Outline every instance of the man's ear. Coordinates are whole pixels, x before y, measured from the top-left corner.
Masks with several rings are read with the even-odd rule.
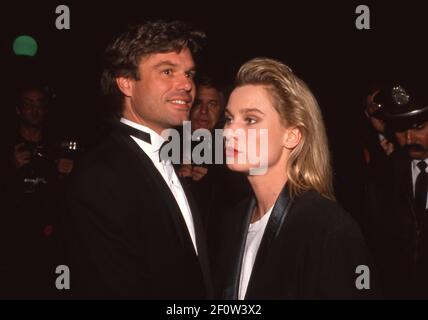
[[[17,116],[21,115],[21,112],[19,107],[16,107],[16,115],[19,115]]]
[[[283,141],[284,147],[290,150],[294,149],[300,142],[302,137],[302,135],[300,129],[296,127],[286,128],[284,135],[284,139]]]
[[[128,97],[132,96],[133,81],[131,78],[123,77],[117,77],[116,79],[116,83],[119,89],[124,95]]]

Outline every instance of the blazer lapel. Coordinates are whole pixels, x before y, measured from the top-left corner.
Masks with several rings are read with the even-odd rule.
[[[286,218],[292,207],[294,200],[290,197],[288,185],[286,184],[283,188],[272,210],[272,212],[263,235],[255,260],[252,271],[247,288],[246,297],[251,293],[251,290],[254,285],[255,278],[259,270],[268,256],[272,243],[278,236],[281,230],[283,229]]]
[[[150,159],[140,147],[127,135],[117,130],[111,134],[118,142],[126,147],[137,157],[138,161],[142,165],[136,165],[136,169],[140,174],[148,183],[155,184],[162,195],[169,210],[168,211],[175,227],[176,233],[183,246],[186,247],[194,252],[193,244],[185,222],[180,209],[173,195],[163,178]],[[147,181],[147,174],[150,177]]]
[[[236,300],[238,297],[241,269],[247,236],[248,230],[256,200],[253,195],[247,202],[245,211],[243,215],[237,215],[238,221],[235,222],[240,226],[236,235],[232,235],[233,239],[235,239],[233,248],[231,250],[234,254],[230,257],[232,261],[230,263],[231,269],[228,274],[229,276],[226,281],[226,286],[223,292],[223,298],[229,300]]]

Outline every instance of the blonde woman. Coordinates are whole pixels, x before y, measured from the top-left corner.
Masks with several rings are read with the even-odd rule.
[[[221,283],[220,298],[231,299],[337,299],[369,298],[376,295],[373,285],[373,269],[368,260],[366,249],[360,230],[350,215],[335,202],[332,185],[332,176],[327,139],[322,117],[317,102],[306,85],[285,65],[272,59],[258,58],[245,63],[240,69],[236,78],[236,86],[227,103],[225,131],[230,131],[226,138],[226,155],[229,159],[228,168],[246,174],[253,191],[252,197],[235,208],[228,214],[222,230],[222,248],[219,259],[218,275]],[[256,138],[253,142],[257,148],[259,159],[263,159],[262,132],[267,134],[267,152],[264,164],[250,161],[249,148],[242,148],[240,130],[247,138],[252,128]],[[263,174],[252,174],[252,169],[265,166]]]

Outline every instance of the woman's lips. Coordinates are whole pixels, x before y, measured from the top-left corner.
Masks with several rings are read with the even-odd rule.
[[[228,147],[225,151],[226,155],[226,156],[231,157],[235,157],[239,155],[237,154],[241,153],[237,150],[233,148]]]

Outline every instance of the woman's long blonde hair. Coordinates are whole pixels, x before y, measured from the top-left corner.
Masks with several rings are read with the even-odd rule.
[[[247,85],[261,85],[265,87],[272,97],[273,105],[279,114],[285,126],[290,127],[296,127],[300,130],[302,138],[299,144],[291,151],[287,167],[288,184],[290,189],[291,196],[298,195],[310,189],[314,189],[328,199],[335,200],[332,181],[332,173],[327,136],[320,109],[316,100],[308,87],[301,79],[297,77],[289,67],[278,61],[266,58],[256,58],[247,62],[240,68],[236,77],[236,87]]]

